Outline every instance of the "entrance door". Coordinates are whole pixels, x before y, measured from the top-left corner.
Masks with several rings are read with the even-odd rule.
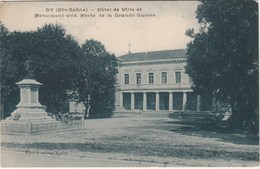
[[[155,110],[156,104],[156,94],[154,93],[149,92],[148,94],[147,92],[147,110]]]
[[[160,110],[169,110],[169,93],[163,92],[159,94],[160,96],[160,100],[159,98],[160,102]]]
[[[126,110],[130,110],[131,108],[131,94],[129,93],[123,93],[123,106]]]
[[[143,110],[143,93],[135,93],[135,109]]]

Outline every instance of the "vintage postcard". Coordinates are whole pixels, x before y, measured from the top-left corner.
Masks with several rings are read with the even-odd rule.
[[[220,0],[217,4],[207,1],[57,1],[48,2],[44,1],[32,2],[6,1],[0,2],[1,84],[1,167],[7,167],[255,167],[259,165],[259,155],[258,60],[258,42],[252,34],[258,34],[258,2],[251,0],[245,2]],[[237,71],[242,76],[237,76]]]

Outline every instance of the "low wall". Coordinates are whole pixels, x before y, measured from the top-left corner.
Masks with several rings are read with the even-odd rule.
[[[71,129],[84,127],[83,125],[83,121],[81,120],[75,120],[71,122],[66,124],[65,124],[58,121],[44,122],[33,122],[27,121],[29,122],[11,121],[3,121],[0,123],[1,125],[1,133],[9,133],[14,134],[18,133],[25,134],[35,134],[45,132],[55,131],[58,130]]]
[[[26,122],[1,122],[1,132],[14,133],[30,133],[30,123]]]

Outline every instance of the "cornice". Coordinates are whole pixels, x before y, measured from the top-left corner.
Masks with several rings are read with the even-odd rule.
[[[146,61],[130,62],[122,62],[118,65],[123,66],[128,66],[143,65],[151,65],[166,64],[177,64],[186,63],[186,59],[177,59],[179,60],[175,59],[177,60],[160,60],[150,61]]]

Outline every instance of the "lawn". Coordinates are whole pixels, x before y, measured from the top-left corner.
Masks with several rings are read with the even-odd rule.
[[[167,164],[167,166],[217,166],[221,167],[228,166],[259,166],[259,139],[258,135],[243,133],[232,131],[223,126],[215,125],[211,123],[201,123],[177,121],[164,113],[162,116],[142,113],[131,116],[116,116],[112,118],[102,119],[97,119],[85,120],[85,129],[48,133],[33,135],[2,135],[1,142],[1,148],[6,150],[23,151],[27,153],[50,154],[67,156],[92,157],[117,160],[142,161]]]

